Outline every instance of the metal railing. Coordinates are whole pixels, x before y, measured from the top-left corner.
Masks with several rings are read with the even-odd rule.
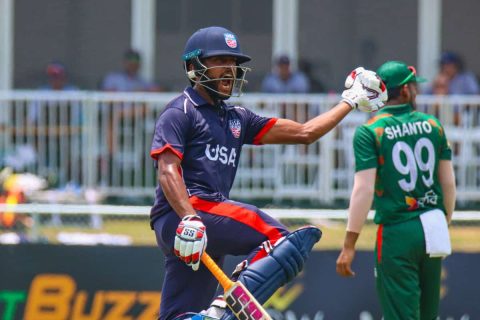
[[[119,195],[153,195],[156,175],[149,152],[156,120],[163,108],[176,94],[112,93],[88,92],[61,92],[13,91],[0,93],[0,164],[47,177],[52,184],[60,186],[72,183],[80,188],[95,188],[106,194]],[[367,120],[368,114],[352,112],[332,131],[311,145],[289,145],[245,146],[231,197],[282,200],[308,199],[326,203],[348,199],[353,182],[354,160],[351,142],[355,128]],[[442,122],[453,148],[459,201],[475,201],[480,199],[480,96],[437,97],[429,96],[418,96],[418,109],[436,115]],[[283,117],[303,122],[331,108],[340,98],[336,95],[271,95],[251,93],[231,101],[266,116]]]

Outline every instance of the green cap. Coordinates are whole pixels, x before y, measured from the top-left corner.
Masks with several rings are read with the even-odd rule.
[[[416,76],[416,69],[412,66],[408,66],[404,63],[399,61],[387,61],[382,65],[378,68],[377,73],[384,82],[388,90],[389,89],[393,89],[401,86],[411,82],[424,82],[427,80],[424,78]]]

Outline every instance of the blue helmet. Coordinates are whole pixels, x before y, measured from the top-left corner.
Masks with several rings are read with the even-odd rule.
[[[236,57],[239,64],[247,62],[251,60],[249,56],[242,53],[240,47],[239,41],[234,33],[222,27],[214,26],[200,29],[191,36],[187,42],[184,50],[183,59],[184,61],[188,61],[195,57],[202,59],[214,56],[224,55]]]
[[[197,30],[190,38],[186,44],[183,56],[184,68],[187,76],[192,86],[197,85],[203,86],[214,100],[223,100],[233,96],[241,96],[243,87],[247,82],[245,77],[250,68],[239,65],[252,59],[241,52],[240,45],[234,33],[222,27],[213,26]],[[229,66],[232,70],[232,75],[219,78],[211,78],[208,74],[208,70],[216,68],[225,68],[221,66],[208,67],[203,63],[203,59],[216,56],[228,56],[236,58],[236,67]],[[222,80],[226,80],[233,81],[231,92],[228,94],[218,91],[216,83]]]

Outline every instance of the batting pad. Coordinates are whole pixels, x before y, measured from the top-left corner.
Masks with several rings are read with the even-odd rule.
[[[265,303],[276,290],[294,278],[303,268],[304,264],[310,253],[315,243],[320,240],[322,234],[319,228],[310,226],[296,230],[285,237],[285,239],[275,246],[268,256],[257,261],[246,268],[239,276],[238,281],[242,282],[245,286],[257,300],[261,304]],[[236,318],[229,309],[222,317],[221,320],[232,320]]]

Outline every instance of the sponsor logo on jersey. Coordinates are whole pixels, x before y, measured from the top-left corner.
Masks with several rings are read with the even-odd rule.
[[[235,148],[230,148],[230,149],[224,146],[218,145],[219,144],[213,146],[207,143],[205,151],[205,154],[209,160],[214,161],[218,161],[223,164],[226,165],[231,165],[235,167],[236,156],[237,156]]]
[[[236,119],[232,119],[234,120],[229,120],[229,126],[230,130],[235,138],[239,138],[241,133],[241,124],[240,120]]]
[[[431,191],[426,192],[424,196],[424,197],[418,199],[418,201],[419,207],[423,208],[424,207],[428,204],[435,205],[437,205],[438,200],[438,196],[433,190],[429,190]]]
[[[419,205],[418,206],[418,201],[414,198],[413,197],[405,196],[405,201],[408,206],[409,206],[407,210],[410,211],[412,211],[418,209]]]
[[[432,189],[424,194],[424,197],[417,199],[408,196],[404,197],[406,202],[409,206],[408,210],[410,211],[415,210],[419,208],[424,208],[428,205],[430,204],[431,205],[436,206],[438,201],[438,196]]]
[[[226,43],[230,48],[236,48],[237,46],[237,41],[234,34],[229,33],[225,33],[224,36]]]

